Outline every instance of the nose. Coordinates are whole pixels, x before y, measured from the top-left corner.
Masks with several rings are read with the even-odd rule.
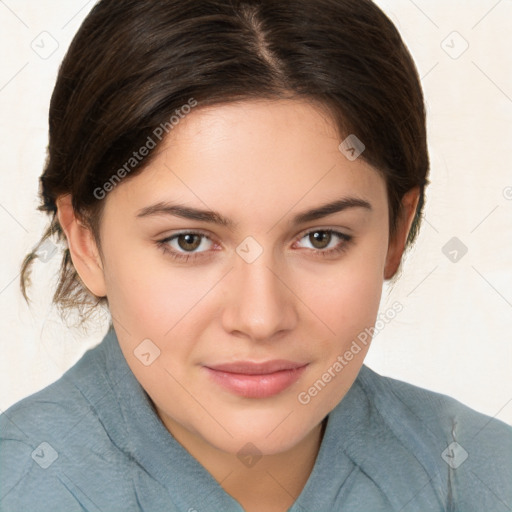
[[[274,340],[277,336],[294,329],[298,322],[296,298],[286,284],[286,274],[272,263],[270,256],[265,253],[254,262],[249,264],[240,259],[236,262],[235,267],[230,274],[230,281],[226,285],[226,293],[227,299],[222,316],[223,327],[228,333],[254,341],[261,342]]]

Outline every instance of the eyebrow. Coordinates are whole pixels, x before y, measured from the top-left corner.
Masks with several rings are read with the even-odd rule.
[[[373,209],[371,205],[368,201],[359,198],[349,197],[334,201],[313,209],[297,214],[291,221],[292,224],[300,224],[320,219],[329,215],[343,211],[352,208],[363,208],[369,211]]]
[[[144,218],[154,216],[169,215],[191,220],[200,221],[220,225],[232,230],[236,229],[236,223],[213,210],[205,210],[167,202],[160,202],[144,208],[138,211],[136,218]],[[367,201],[359,198],[351,197],[346,197],[297,214],[290,221],[290,225],[296,225],[320,219],[329,215],[353,208],[361,208],[372,211],[372,205]]]

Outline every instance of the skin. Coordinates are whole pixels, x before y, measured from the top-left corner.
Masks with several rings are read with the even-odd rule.
[[[389,238],[387,190],[382,176],[360,158],[351,162],[337,149],[342,140],[331,120],[316,106],[300,100],[250,101],[196,109],[169,134],[155,159],[140,175],[127,179],[107,195],[100,231],[101,252],[95,244],[91,232],[74,215],[69,195],[58,199],[58,218],[65,231],[75,268],[90,291],[97,296],[107,296],[120,346],[133,373],[149,395],[162,422],[173,435],[247,511],[285,511],[300,494],[312,470],[320,446],[322,421],[339,402],[357,377],[367,351],[367,346],[306,406],[298,402],[298,393],[306,391],[349,347],[360,332],[375,324],[384,280],[392,278],[398,268],[417,204],[419,191],[415,188],[403,197],[403,212],[395,238]],[[283,358],[308,364],[298,381],[283,392],[269,398],[246,398],[233,394],[212,381],[202,366],[236,361],[266,361]],[[226,226],[164,214],[136,218],[140,210],[162,201],[218,212],[236,224],[232,230]],[[192,230],[207,235],[195,251],[197,259],[175,260],[158,245],[158,240]],[[297,214],[349,196],[370,202],[371,208],[354,207],[294,226],[291,221]],[[161,350],[160,356],[147,367],[133,353],[143,339],[150,339]],[[264,251],[253,263],[247,263],[235,250],[250,235]],[[235,454],[250,441],[264,456],[253,468],[246,467]],[[331,228],[353,238],[349,243],[333,234],[325,248],[308,234]],[[184,255],[189,247],[176,239],[166,245]],[[344,250],[324,257],[321,253],[342,245]]]

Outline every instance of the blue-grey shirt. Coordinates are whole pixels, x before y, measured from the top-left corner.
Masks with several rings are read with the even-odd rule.
[[[242,512],[242,508],[172,436],[157,416],[147,395],[130,370],[120,348],[112,326],[102,342],[90,350],[55,383],[15,404],[0,416],[0,510],[4,512],[98,512]],[[345,397],[330,414],[316,463],[307,483],[290,510],[294,512],[342,512],[417,511],[503,512],[512,510],[512,428],[504,423],[473,411],[451,398],[382,376],[363,366],[355,382]]]

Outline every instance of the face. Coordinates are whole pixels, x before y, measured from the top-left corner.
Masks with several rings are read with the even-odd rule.
[[[152,400],[161,419],[171,432],[182,430],[225,452],[235,453],[249,441],[265,454],[281,453],[297,444],[312,431],[342,398],[356,377],[369,346],[359,343],[359,351],[349,349],[360,333],[376,323],[389,245],[387,188],[379,173],[360,159],[351,162],[338,148],[341,140],[332,121],[310,104],[296,100],[250,101],[198,109],[187,116],[169,135],[155,160],[139,175],[122,183],[107,195],[101,230],[103,275],[114,326],[129,366]]]

